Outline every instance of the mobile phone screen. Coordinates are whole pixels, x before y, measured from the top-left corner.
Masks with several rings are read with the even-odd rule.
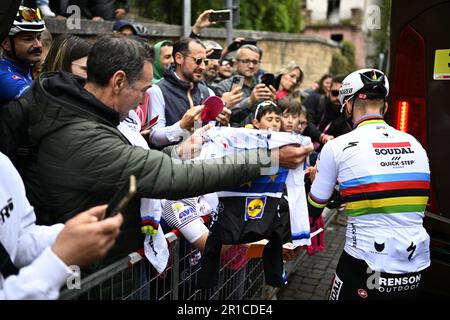
[[[263,75],[261,79],[261,83],[265,84],[268,88],[270,85],[274,86],[274,82],[275,78],[273,74],[269,73],[267,73]]]
[[[258,41],[249,39],[245,39],[241,42],[241,46],[244,45],[250,45],[257,46],[257,42]]]
[[[222,49],[214,48],[212,53],[208,56],[208,59],[219,60],[220,60],[222,53]]]
[[[159,115],[158,115],[153,118],[147,123],[141,127],[141,131],[147,130],[150,129],[158,123],[159,119]]]
[[[231,20],[231,10],[220,10],[218,11],[214,11],[210,14],[208,19],[212,22],[215,21],[227,21]]]
[[[106,218],[114,216],[125,208],[129,201],[133,198],[136,193],[137,189],[136,183],[136,179],[134,175],[131,175],[128,181],[123,185],[121,189],[118,190],[108,204],[108,206],[105,213],[104,218]]]

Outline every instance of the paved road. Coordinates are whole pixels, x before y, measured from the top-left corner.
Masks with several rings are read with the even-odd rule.
[[[277,293],[278,300],[326,300],[328,295],[328,289],[330,284],[341,253],[344,247],[345,235],[345,227],[337,224],[330,224],[325,232],[325,242],[326,246],[324,252],[317,253],[313,256],[306,256],[299,264],[297,268],[290,276],[288,285]]]

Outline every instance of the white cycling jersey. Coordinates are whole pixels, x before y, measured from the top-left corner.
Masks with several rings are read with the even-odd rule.
[[[324,147],[320,155],[317,174],[308,198],[311,210],[322,210],[331,196],[337,180],[346,206],[345,210],[348,217],[345,251],[355,258],[365,260],[372,270],[396,274],[421,271],[429,266],[429,237],[422,224],[430,183],[430,173],[428,160],[425,150],[415,138],[407,133],[401,132],[386,124],[380,115],[369,114],[364,116],[356,123],[353,131],[328,142]]]

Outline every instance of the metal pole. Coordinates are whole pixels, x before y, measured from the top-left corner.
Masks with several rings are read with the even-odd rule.
[[[191,29],[191,1],[189,0],[184,0],[183,20],[183,34],[186,38],[187,37],[190,35]]]
[[[233,34],[233,17],[231,17],[230,21],[227,22],[227,44],[229,44],[232,42]],[[226,0],[226,8],[232,10],[233,10],[233,0]]]
[[[180,240],[179,238],[175,240],[175,241],[173,249],[172,274],[172,292],[171,299],[174,300],[179,300],[179,288],[178,290],[179,282],[179,275],[180,265],[179,267],[180,259]]]

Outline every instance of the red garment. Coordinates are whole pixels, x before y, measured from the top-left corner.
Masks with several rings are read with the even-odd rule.
[[[320,252],[324,251],[325,247],[324,235],[324,231],[321,232],[311,239],[311,245],[306,247],[308,255],[311,256],[315,254],[316,252]],[[325,229],[324,225],[324,221],[322,216],[321,216],[315,221],[314,225],[311,225],[312,221],[312,217],[309,217],[310,221],[310,233],[312,233],[320,228]]]
[[[141,121],[141,126],[143,126],[146,124],[147,118],[147,107],[149,103],[149,93],[146,92],[145,95],[145,100],[144,104],[139,104],[136,108],[136,110],[135,110],[138,116]]]
[[[281,100],[281,99],[286,97],[290,94],[288,92],[283,90],[280,90],[276,92],[276,100]]]
[[[237,245],[233,245],[226,251],[221,255],[221,266],[226,266],[227,269],[235,271],[235,270],[239,270],[246,266],[246,265],[248,261],[247,256],[246,258],[247,249],[246,245],[239,244]]]

